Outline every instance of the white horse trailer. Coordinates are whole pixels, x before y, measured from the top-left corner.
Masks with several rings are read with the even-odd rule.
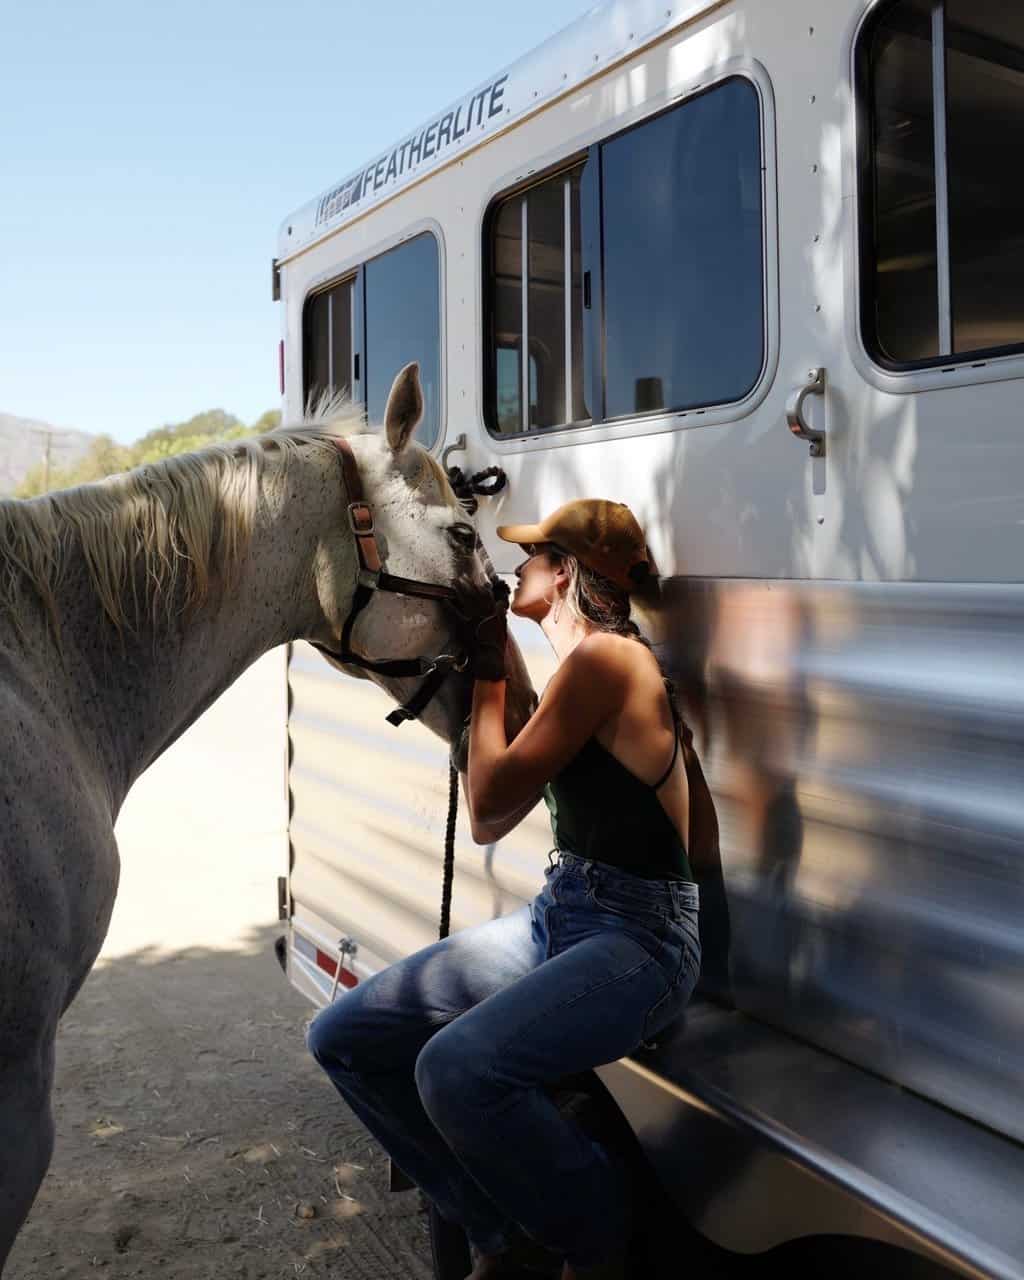
[[[612,0],[468,94],[283,223],[273,279],[283,305],[282,384],[289,417],[319,388],[348,389],[378,421],[393,373],[418,358],[427,400],[420,441],[470,471],[499,464],[509,484],[481,507],[477,524],[500,572],[512,569],[517,553],[493,537],[494,522],[528,521],[576,495],[625,500],[641,518],[668,586],[664,659],[703,705],[704,754],[722,825],[722,869],[703,871],[706,966],[698,996],[676,1035],[600,1072],[680,1214],[714,1245],[748,1256],[809,1237],[873,1242],[870,1265],[904,1276],[913,1267],[983,1277],[1024,1277],[1024,790],[1024,447],[1020,444],[1024,325],[1024,6],[1002,0]],[[290,867],[280,893],[290,979],[318,1005],[436,936],[447,763],[445,748],[419,727],[384,724],[384,696],[295,645],[289,664]],[[477,848],[459,827],[453,929],[522,904],[539,886],[550,840],[542,808],[496,847]],[[544,681],[546,655],[521,635],[536,682]]]

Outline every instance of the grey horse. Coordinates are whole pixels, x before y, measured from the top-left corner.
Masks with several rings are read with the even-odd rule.
[[[389,573],[442,585],[466,575],[482,583],[485,574],[464,513],[437,462],[410,438],[423,411],[418,369],[411,364],[398,375],[388,400],[383,432],[359,432],[356,411],[322,414],[293,427],[178,457],[91,485],[24,502],[0,503],[0,1272],[48,1167],[55,1139],[51,1103],[57,1025],[99,955],[111,915],[120,873],[113,825],[128,790],[140,775],[261,653],[299,637],[336,651],[357,583],[358,565],[336,437],[348,436]],[[375,592],[351,632],[351,650],[375,659],[436,655],[450,648],[456,620],[441,601]],[[468,710],[468,680],[453,671],[420,717],[447,742],[457,742]],[[529,716],[535,699],[518,650],[510,645],[509,733],[513,735]],[[370,675],[400,702],[419,683],[410,677]]]

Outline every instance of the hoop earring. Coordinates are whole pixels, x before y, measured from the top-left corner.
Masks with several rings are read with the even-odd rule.
[[[554,624],[558,623],[560,616],[562,604],[561,597],[555,604],[552,616],[552,620]]]

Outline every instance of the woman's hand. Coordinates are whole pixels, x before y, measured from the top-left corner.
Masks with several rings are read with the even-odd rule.
[[[486,587],[478,586],[467,579],[461,579],[455,586],[457,599],[454,607],[464,621],[469,652],[469,670],[476,680],[501,681],[506,678],[507,617],[509,596],[509,588],[503,581],[496,580]]]

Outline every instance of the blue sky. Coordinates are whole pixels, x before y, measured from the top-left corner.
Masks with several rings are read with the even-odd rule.
[[[0,176],[0,410],[131,441],[155,426],[219,406],[249,421],[277,403],[278,305],[270,301],[270,269],[279,222],[289,213],[471,87],[584,13],[587,0],[519,0],[506,4],[450,0],[436,7],[404,0],[360,4],[307,0],[180,0],[174,5],[125,0],[35,0],[5,7],[0,29],[0,108],[4,137]]]

